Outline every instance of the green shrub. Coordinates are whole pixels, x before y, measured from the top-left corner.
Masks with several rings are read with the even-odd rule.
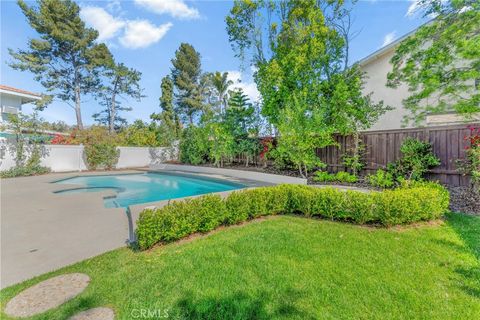
[[[116,167],[120,154],[120,150],[116,146],[116,145],[109,142],[101,142],[97,143],[85,144],[84,149],[87,165],[90,170],[95,170],[99,168],[110,170]]]
[[[335,176],[336,180],[336,181],[343,182],[354,183],[358,181],[358,180],[357,176],[349,173],[348,172],[340,171],[341,172],[337,172]]]
[[[50,168],[41,166],[39,165],[35,165],[33,166],[14,167],[8,170],[2,171],[0,173],[0,177],[3,178],[9,178],[23,176],[28,176],[45,174],[51,172]]]
[[[375,214],[382,225],[389,226],[439,218],[448,208],[448,195],[445,199],[444,193],[435,188],[425,187],[415,187],[411,188],[401,188],[393,190],[387,190],[383,192],[375,194]]]
[[[389,164],[388,171],[396,178],[403,178],[409,180],[415,180],[419,181],[423,179],[424,174],[431,168],[440,165],[440,159],[434,155],[432,150],[432,146],[429,142],[425,142],[412,138],[405,139],[400,148],[402,155],[402,157],[394,163]]]
[[[286,190],[276,189],[269,187],[262,187],[259,188],[236,191],[230,194],[225,200],[227,211],[225,222],[225,224],[233,224],[241,222],[251,218],[255,218],[264,215],[273,215],[278,213],[282,213],[285,209],[286,203],[289,199]]]
[[[384,188],[389,188],[393,187],[395,183],[393,175],[390,172],[380,169],[378,170],[377,170],[375,174],[367,176],[367,180],[370,185],[375,187]]]
[[[158,242],[168,242],[177,240],[197,232],[207,232],[213,230],[221,225],[229,225],[238,223],[264,215],[287,214],[300,214],[308,217],[315,216],[358,223],[375,223],[388,226],[438,218],[447,211],[449,203],[449,195],[445,188],[436,183],[428,182],[415,183],[407,182],[397,189],[380,192],[365,193],[356,191],[345,191],[329,187],[323,188],[301,185],[283,185],[236,191],[224,199],[214,195],[210,195],[174,202],[162,208],[154,210],[145,210],[140,214],[136,231],[139,247],[143,249],[149,248]]]
[[[335,174],[331,174],[327,172],[323,171],[316,171],[314,174],[313,180],[317,182],[341,182],[354,183],[358,181],[358,177],[355,175],[342,171],[338,172]]]
[[[249,198],[250,190],[246,190],[244,191],[236,191],[230,194],[226,201],[227,213],[225,222],[227,225],[234,224],[247,220],[249,216],[249,211],[250,207],[249,202]]]
[[[184,130],[182,138],[180,142],[179,148],[180,154],[180,161],[184,163],[196,165],[205,163],[208,159],[208,156],[210,152],[209,147],[210,143],[208,139],[208,132],[203,128],[192,126],[190,126]]]
[[[325,171],[316,171],[314,174],[313,180],[317,182],[330,182],[334,181],[335,176]]]

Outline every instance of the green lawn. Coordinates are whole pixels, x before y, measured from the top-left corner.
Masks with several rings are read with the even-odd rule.
[[[273,318],[302,319],[480,319],[480,218],[451,214],[445,223],[398,229],[377,229],[327,221],[287,216],[281,216],[223,229],[208,236],[156,248],[148,252],[136,253],[128,249],[117,250],[1,291],[2,310],[6,301],[21,290],[55,274],[70,272],[85,272],[93,279],[87,290],[75,299],[56,309],[33,319],[64,319],[78,311],[97,306],[108,306],[114,309],[118,319],[131,319],[144,309],[166,311],[171,319],[269,319]]]

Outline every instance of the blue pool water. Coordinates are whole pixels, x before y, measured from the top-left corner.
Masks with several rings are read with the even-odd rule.
[[[78,184],[79,186],[75,188],[69,188],[56,193],[92,192],[99,191],[112,190],[116,192],[118,196],[111,198],[104,198],[105,206],[109,208],[116,207],[127,207],[130,205],[197,195],[209,193],[239,189],[246,186],[225,181],[188,176],[148,172],[144,173],[95,176],[79,176],[55,182],[58,184]]]

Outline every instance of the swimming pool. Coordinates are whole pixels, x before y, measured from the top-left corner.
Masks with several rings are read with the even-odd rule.
[[[104,198],[105,207],[109,208],[120,207],[127,207],[131,205],[177,198],[204,194],[214,192],[226,191],[244,188],[244,185],[227,181],[193,176],[171,174],[152,172],[144,172],[146,173],[88,176],[78,176],[54,182],[60,184],[77,184],[81,186],[55,192],[59,194],[85,192],[90,192],[112,190],[116,193],[116,197]]]

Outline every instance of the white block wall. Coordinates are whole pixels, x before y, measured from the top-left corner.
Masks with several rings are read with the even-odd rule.
[[[54,172],[59,172],[80,171],[87,170],[86,162],[84,157],[83,146],[79,145],[44,145],[44,155],[41,160],[42,165],[48,167]],[[116,168],[125,168],[144,167],[161,163],[167,160],[172,160],[176,155],[176,151],[173,151],[169,148],[128,147],[119,147],[120,153],[119,159]],[[0,161],[0,170],[7,170],[15,166],[14,159],[7,146],[4,144],[6,148],[2,153]]]
[[[83,146],[57,145],[45,145],[45,157],[41,159],[41,165],[51,168],[52,172],[57,172],[78,171],[87,170],[87,166],[84,159],[83,150]]]

